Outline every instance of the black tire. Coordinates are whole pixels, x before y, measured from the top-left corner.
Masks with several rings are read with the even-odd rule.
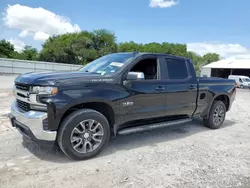
[[[74,112],[67,116],[60,126],[57,137],[58,144],[61,150],[70,158],[74,160],[85,160],[94,157],[100,153],[101,151],[105,146],[107,144],[110,137],[110,127],[108,122],[104,115],[94,110],[90,109],[81,109]],[[94,150],[86,153],[81,153],[77,151],[73,148],[71,140],[72,138],[72,133],[75,128],[80,125],[82,124],[79,124],[85,120],[90,120],[88,119],[94,120],[100,123],[102,127],[103,134],[102,139],[99,146]],[[81,140],[81,141],[83,146],[85,141]],[[84,139],[84,137],[81,138]],[[86,145],[85,148],[87,147]]]
[[[207,119],[203,119],[203,122],[205,126],[211,129],[218,129],[223,125],[226,115],[226,107],[224,103],[225,102],[214,100],[216,101],[214,101],[209,113],[209,117]],[[216,123],[215,124],[214,117],[215,119],[214,115],[216,113],[215,110],[219,108],[221,107],[224,113],[224,116],[222,117],[220,122]]]

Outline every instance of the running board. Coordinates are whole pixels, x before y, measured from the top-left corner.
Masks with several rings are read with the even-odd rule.
[[[134,133],[146,131],[151,130],[158,128],[161,128],[174,125],[182,124],[187,123],[192,121],[193,120],[189,118],[185,118],[185,119],[176,120],[164,122],[159,123],[155,123],[147,125],[134,127],[125,128],[118,131],[118,134],[123,135]]]

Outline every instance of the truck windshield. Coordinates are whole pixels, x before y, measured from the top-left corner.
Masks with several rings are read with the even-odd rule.
[[[82,68],[79,70],[85,72],[97,73],[102,75],[106,75],[114,73],[121,69],[123,65],[127,62],[131,60],[135,57],[135,54],[133,53],[129,53],[125,54],[121,53],[119,54],[110,54],[97,59],[87,64]]]
[[[246,78],[242,78],[242,81],[245,82],[250,82],[250,79]]]

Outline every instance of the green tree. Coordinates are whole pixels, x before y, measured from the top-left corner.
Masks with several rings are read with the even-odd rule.
[[[117,51],[117,46],[116,39],[115,35],[111,32],[103,29],[104,30],[95,30],[92,32],[84,31],[77,33],[73,33],[56,36],[50,37],[44,44],[41,52],[38,60],[66,63],[73,64],[84,64],[93,60],[105,54],[112,53]]]
[[[138,44],[132,41],[128,42],[126,42],[118,44],[118,52],[126,52],[141,51],[143,49],[143,45],[142,44]]]
[[[141,51],[144,52],[160,53],[163,53],[162,45],[159,43],[147,43],[149,44],[144,44],[142,47]]]
[[[120,43],[118,46],[118,51],[121,52],[130,52],[134,51],[143,52],[164,53],[169,54],[182,56],[187,54],[187,49],[186,45],[182,44],[166,43],[167,42],[159,43],[154,42],[145,44],[139,44],[132,41],[128,42]]]
[[[67,34],[50,37],[43,45],[43,47],[39,55],[39,60],[46,61],[56,62],[72,64],[76,63],[76,57],[72,49],[71,48],[70,43],[75,39],[77,34],[75,33],[73,34]]]
[[[38,58],[38,52],[36,48],[32,48],[32,46],[27,46],[29,45],[25,46],[23,50],[19,53],[17,52],[14,57],[14,58],[18,59],[27,60],[37,60]]]
[[[184,44],[169,43],[167,42],[159,43],[153,42],[145,44],[137,43],[133,41],[116,44],[116,38],[113,32],[105,29],[100,30],[94,30],[93,32],[85,31],[80,32],[76,33],[69,33],[61,35],[51,37],[43,44],[43,48],[39,54],[39,60],[45,61],[58,62],[72,64],[84,64],[106,54],[116,52],[131,52],[135,51],[142,52],[149,52],[171,54],[171,55],[182,56],[192,59],[197,74],[199,74],[201,66],[219,60],[219,55],[215,53],[209,53],[201,56],[193,52],[187,51],[187,46]],[[23,56],[27,59],[35,56]]]
[[[215,62],[220,60],[220,58],[219,54],[213,53],[209,53],[205,54],[202,58],[203,62],[205,65],[210,63]]]
[[[105,29],[100,29],[102,30],[95,30],[93,31],[92,40],[94,45],[94,49],[98,51],[100,56],[103,55],[107,54],[111,52],[116,52],[117,50],[116,36],[115,36],[113,32],[110,31]]]
[[[3,39],[3,40],[0,41],[0,57],[3,58],[12,58],[15,53],[14,48],[14,46],[9,42]]]
[[[178,56],[186,56],[187,54],[187,46],[184,44],[180,44],[168,43],[164,42],[163,44],[162,42],[163,53],[165,53]]]
[[[195,69],[198,75],[200,72],[200,68],[206,64],[219,60],[219,55],[214,53],[209,53],[203,56],[201,56],[193,52],[187,51],[187,46],[184,44],[166,43],[168,42],[159,43],[155,43],[139,44],[132,41],[128,42],[126,42],[118,44],[118,51],[121,52],[130,52],[134,51],[143,52],[147,52],[162,53],[179,56],[183,56],[192,59],[193,64]]]

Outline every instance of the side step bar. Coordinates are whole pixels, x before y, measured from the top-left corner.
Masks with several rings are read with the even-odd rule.
[[[187,123],[192,121],[193,120],[189,118],[185,118],[185,119],[176,120],[164,122],[159,123],[155,123],[147,125],[134,127],[125,128],[118,131],[118,134],[123,135],[134,133],[146,131],[151,130],[158,128],[161,128],[174,125]]]

